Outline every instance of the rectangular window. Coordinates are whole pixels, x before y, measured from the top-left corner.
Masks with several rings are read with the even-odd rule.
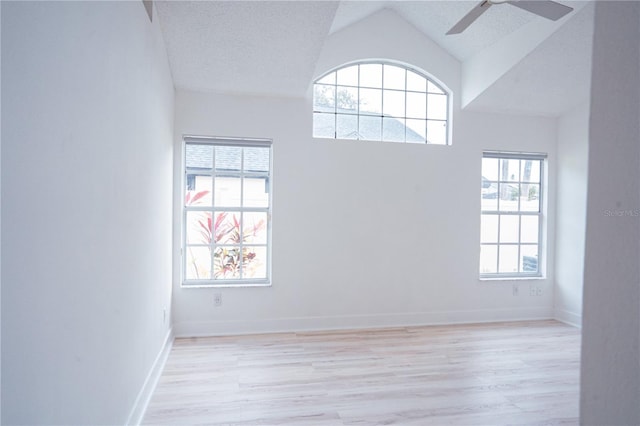
[[[480,274],[481,278],[502,277],[541,277],[540,261],[541,256],[543,171],[546,154],[538,154],[494,152],[485,152],[482,159],[480,257]]]
[[[184,137],[184,182],[182,228],[182,275],[183,285],[207,286],[270,285],[271,201],[271,140],[222,139],[198,137]]]

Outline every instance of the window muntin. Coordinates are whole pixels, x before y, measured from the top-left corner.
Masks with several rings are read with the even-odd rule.
[[[540,266],[542,225],[542,199],[544,154],[485,152],[482,159],[480,257],[480,276],[485,278],[496,277],[518,277],[527,276],[538,277],[542,275]]]
[[[357,63],[335,70],[318,79],[314,85],[314,97],[313,136],[317,138],[330,138],[437,144],[448,145],[449,101],[448,93],[437,84],[415,70],[390,63]]]
[[[270,285],[271,197],[271,140],[244,140],[186,137],[184,141],[184,191],[183,196],[182,283],[186,286]]]

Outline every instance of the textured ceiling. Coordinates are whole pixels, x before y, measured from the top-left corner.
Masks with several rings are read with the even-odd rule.
[[[337,2],[323,1],[319,2],[237,1],[160,1],[156,3],[176,87],[190,90],[246,93],[285,96],[298,96],[306,91],[313,76],[316,61],[333,20]]]
[[[468,108],[474,110],[490,111],[507,113],[557,116],[574,107],[589,96],[591,75],[591,56],[594,8],[592,3],[577,11],[576,15],[547,39],[539,46],[470,104]]]
[[[586,2],[561,0],[577,10],[559,21],[560,29],[545,40],[551,33],[543,29],[551,22],[509,4],[494,5],[460,35],[445,36],[446,31],[476,5],[478,1],[395,1],[160,1],[156,2],[176,88],[204,91],[282,96],[302,96],[306,94],[325,40],[330,35],[383,9],[391,10],[459,60],[462,65],[491,51],[495,54],[502,41],[517,38],[524,28],[529,36],[528,47],[513,43],[522,59],[509,65],[500,73],[501,77],[487,88],[469,104],[470,109],[515,112],[540,115],[556,115],[588,96],[590,53],[593,11],[582,12]]]
[[[461,34],[446,36],[446,32],[460,19],[476,5],[478,1],[346,1],[340,3],[330,32],[337,31],[383,8],[391,9],[459,60],[463,61],[478,52],[526,24],[532,20],[543,19],[525,11],[507,4],[493,6],[486,12],[465,31]]]

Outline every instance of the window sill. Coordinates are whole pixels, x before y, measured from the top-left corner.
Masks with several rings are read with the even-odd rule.
[[[492,276],[490,277],[479,277],[479,281],[483,282],[484,281],[535,281],[544,280],[548,278],[544,276],[506,276],[502,277],[498,276]]]
[[[184,289],[203,288],[237,288],[260,287],[270,287],[272,286],[271,282],[237,282],[215,283],[205,283],[183,282],[180,287]]]

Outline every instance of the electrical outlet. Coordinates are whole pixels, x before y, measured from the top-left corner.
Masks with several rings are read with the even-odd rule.
[[[531,286],[530,284],[530,296],[542,296],[543,292],[543,290],[541,286],[532,284]]]
[[[222,304],[222,294],[220,293],[215,293],[214,296],[214,306],[221,306]]]
[[[514,296],[518,296],[519,294],[519,288],[517,284],[514,284],[512,288],[512,295]]]

